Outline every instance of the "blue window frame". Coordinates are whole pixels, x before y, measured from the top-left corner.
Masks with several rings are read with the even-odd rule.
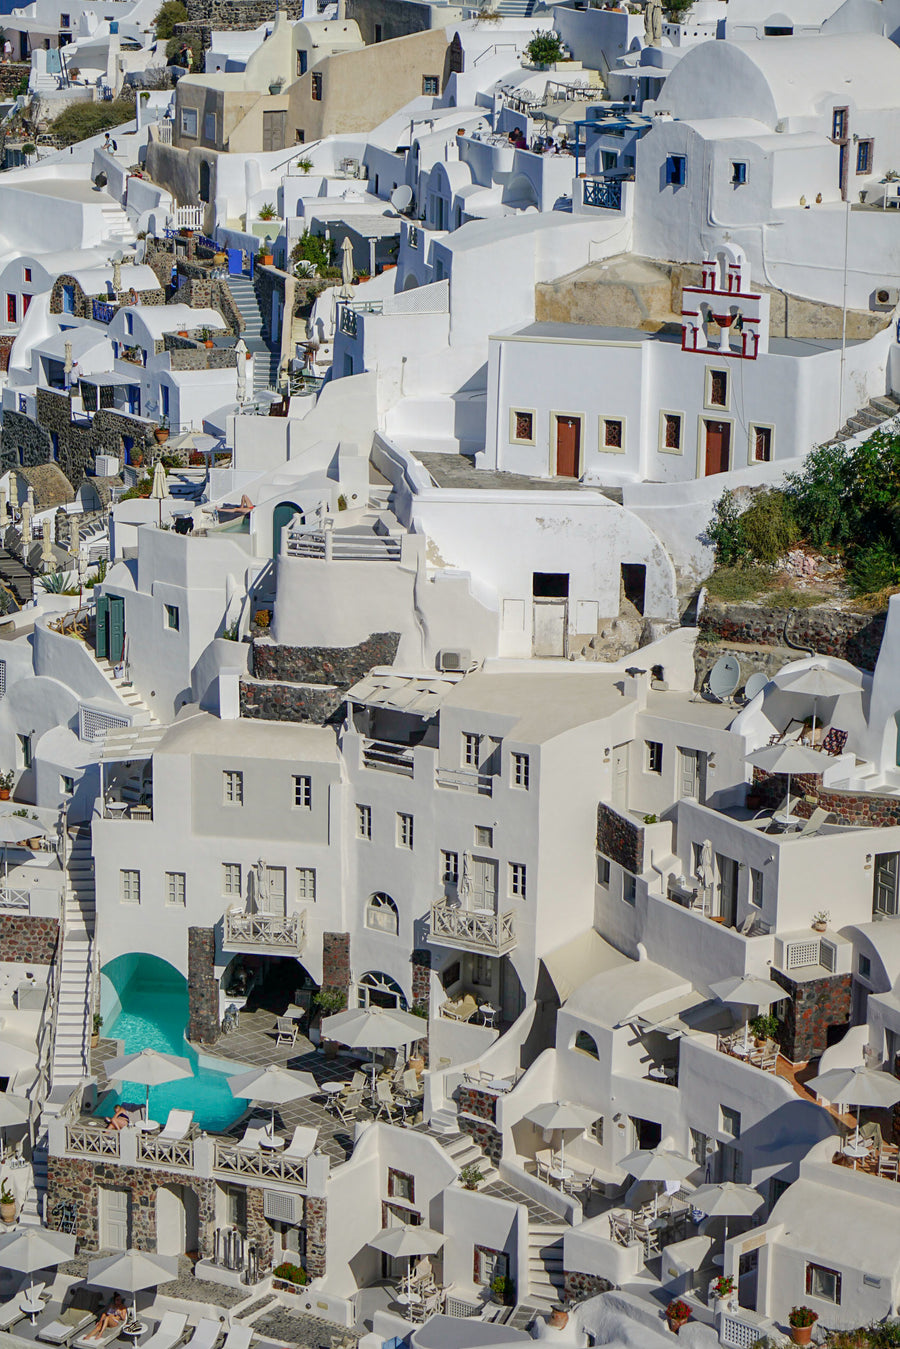
[[[744,162],[737,161],[732,163],[732,178],[731,180],[733,185],[744,185],[747,181],[747,164]]]
[[[73,285],[63,285],[62,290],[62,313],[74,314],[75,294],[75,290]]]
[[[686,176],[687,160],[685,156],[679,155],[669,155],[666,161],[666,185],[683,186],[686,182]]]
[[[170,392],[168,386],[161,384],[160,389],[161,412],[163,416],[168,417],[170,404]]]

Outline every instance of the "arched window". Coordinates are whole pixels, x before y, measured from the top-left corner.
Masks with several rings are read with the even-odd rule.
[[[578,1052],[584,1053],[595,1059],[599,1059],[598,1047],[595,1040],[590,1034],[583,1030],[579,1030],[574,1037],[573,1048]]]
[[[366,909],[366,927],[396,935],[399,927],[399,918],[397,906],[390,896],[381,892],[376,892],[370,896]]]
[[[390,976],[378,971],[372,971],[363,975],[358,982],[358,1005],[362,1007],[376,1006],[406,1010],[406,1000],[400,987]]]

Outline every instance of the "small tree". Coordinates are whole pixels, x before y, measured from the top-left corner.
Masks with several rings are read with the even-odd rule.
[[[156,35],[159,39],[167,40],[175,35],[177,25],[188,20],[188,11],[182,0],[164,0],[154,19]]]
[[[560,60],[562,56],[562,45],[559,36],[551,30],[537,31],[526,47],[526,53],[530,61],[535,65],[550,65]]]

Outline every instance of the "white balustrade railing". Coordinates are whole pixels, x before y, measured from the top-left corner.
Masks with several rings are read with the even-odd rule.
[[[500,955],[514,948],[516,944],[515,916],[512,911],[502,912],[470,910],[446,901],[437,901],[431,907],[430,937],[432,941],[485,953]]]
[[[0,887],[0,910],[16,910],[26,912],[30,912],[30,891],[21,889],[8,887]]]
[[[193,1170],[194,1160],[193,1140],[189,1138],[179,1140],[159,1138],[149,1133],[143,1132],[139,1135],[138,1150],[138,1161],[157,1164],[169,1167],[180,1167]]]
[[[71,1154],[90,1157],[97,1156],[118,1157],[120,1152],[120,1132],[115,1129],[107,1129],[99,1124],[76,1123],[66,1125],[66,1151]]]
[[[304,945],[306,934],[305,913],[301,911],[290,914],[249,913],[238,910],[228,910],[225,915],[224,944],[243,947],[278,948],[300,951]]]
[[[245,1147],[216,1139],[214,1155],[214,1171],[230,1175],[302,1186],[306,1186],[306,1159],[285,1157],[274,1151]]]
[[[436,780],[439,787],[461,790],[475,794],[492,796],[492,776],[474,769],[453,769],[437,768],[436,773]]]

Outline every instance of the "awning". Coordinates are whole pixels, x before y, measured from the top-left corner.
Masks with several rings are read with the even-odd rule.
[[[717,999],[710,999],[692,991],[631,1019],[630,1024],[643,1031],[658,1031],[673,1039],[689,1034],[714,1033],[733,1028],[734,1019],[727,1006]]]
[[[142,725],[110,730],[106,734],[100,756],[102,761],[110,762],[149,758],[164,737],[167,727]]]
[[[627,958],[592,928],[542,957],[542,962],[562,1004],[579,987],[592,977],[629,962]]]
[[[80,382],[99,387],[140,385],[141,381],[139,373],[132,376],[119,372],[109,372],[101,374],[79,375]]]
[[[381,673],[376,669],[350,689],[346,696],[348,701],[363,705],[387,708],[429,717],[437,713],[443,700],[462,676],[458,675],[438,676],[412,676],[390,673]]]

